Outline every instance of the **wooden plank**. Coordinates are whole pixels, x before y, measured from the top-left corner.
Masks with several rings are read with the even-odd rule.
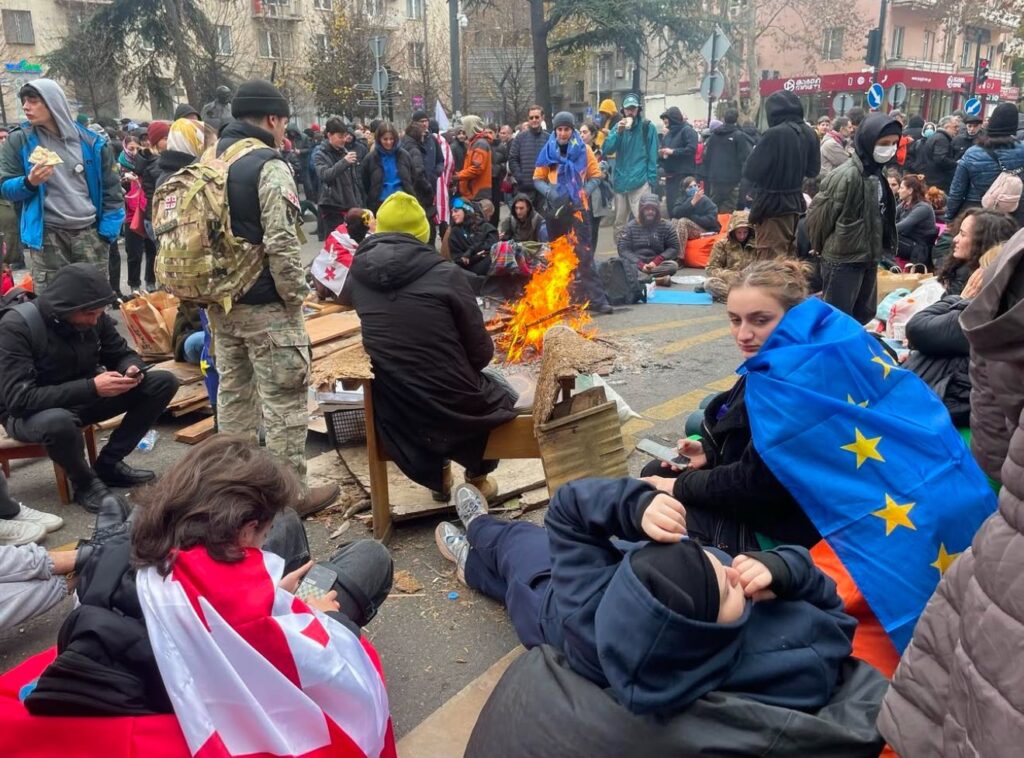
[[[533,426],[533,417],[528,415],[520,415],[491,431],[483,458],[498,460],[540,458],[540,450]]]
[[[100,431],[108,431],[116,428],[120,426],[126,414],[122,413],[122,414],[95,424],[96,429]]]
[[[208,399],[207,390],[204,383],[200,383],[187,385],[180,387],[170,402],[167,409],[172,412],[183,407],[195,405],[197,402]]]
[[[361,345],[362,339],[360,334],[356,334],[347,337],[330,341],[316,346],[312,348],[312,359],[314,363],[342,350]]]
[[[349,336],[356,333],[360,330],[360,322],[358,316],[354,313],[337,313],[324,316],[319,318],[307,320],[305,325],[312,345],[316,346],[339,338]]]
[[[182,386],[201,381],[203,379],[199,366],[185,362],[181,362],[173,360],[169,360],[152,365],[152,370],[166,371],[175,375]]]
[[[207,399],[201,399],[190,405],[179,407],[170,411],[173,417],[177,418],[194,412],[207,411],[212,413],[212,407]]]
[[[174,437],[175,441],[187,444],[196,444],[215,433],[215,420],[212,415],[175,432]]]

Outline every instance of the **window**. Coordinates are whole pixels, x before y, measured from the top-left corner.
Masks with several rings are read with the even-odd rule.
[[[382,16],[384,12],[383,7],[384,0],[362,0],[362,15],[375,18]]]
[[[944,40],[944,47],[942,57],[942,61],[946,63],[952,63],[954,59],[955,53],[956,38],[955,31],[947,27],[945,39]]]
[[[230,26],[224,25],[217,25],[216,29],[217,41],[217,54],[223,56],[229,56],[233,54],[231,34],[231,30]]]
[[[406,16],[410,19],[419,20],[423,18],[423,0],[406,0]]]
[[[603,89],[607,88],[610,84],[611,64],[611,59],[605,56],[599,57],[598,68],[598,78],[600,87]]]
[[[905,27],[901,26],[894,26],[892,33],[890,53],[889,58],[899,59],[903,57],[905,32]]]
[[[328,11],[333,10],[333,0],[314,0],[314,8],[318,10],[324,10]]]
[[[291,39],[289,35],[285,33],[272,32],[268,30],[261,30],[258,34],[259,50],[261,58],[279,59],[291,57]]]
[[[930,61],[934,55],[935,47],[935,32],[925,30],[924,37],[922,59],[926,61]]]
[[[970,41],[965,39],[963,45],[961,56],[960,66],[965,69],[969,66],[973,66],[973,60],[971,52],[972,45]]]
[[[582,80],[576,80],[573,92],[573,102],[585,102],[585,82]]]
[[[825,29],[822,50],[822,57],[826,60],[834,60],[842,58],[843,37],[844,28],[840,27],[830,27]]]
[[[414,70],[422,70],[425,66],[424,43],[420,42],[412,42],[407,45],[409,67]]]
[[[320,55],[325,56],[329,53],[329,46],[327,34],[320,33],[314,35],[313,40],[315,49]]]
[[[31,13],[30,11],[14,10],[2,10],[2,20],[5,41],[10,44],[31,45],[35,44]]]

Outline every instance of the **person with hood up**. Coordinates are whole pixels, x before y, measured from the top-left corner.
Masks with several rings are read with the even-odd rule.
[[[725,302],[729,290],[740,274],[747,266],[759,260],[759,250],[754,243],[755,231],[749,220],[749,214],[744,211],[735,211],[730,219],[726,236],[714,243],[705,271],[707,278],[703,285],[706,292],[710,293],[716,302]]]
[[[458,182],[460,195],[468,200],[491,199],[492,173],[492,152],[483,121],[479,116],[467,115],[462,118],[462,126],[467,137],[467,148],[463,164],[457,170],[455,175]]]
[[[497,231],[481,214],[473,204],[460,197],[452,203],[452,220],[447,237],[447,248],[451,261],[466,271],[481,277],[487,276],[491,267],[491,247],[499,241]]]
[[[20,233],[22,245],[31,251],[31,272],[36,293],[42,293],[55,273],[68,263],[89,262],[107,275],[109,263],[109,245],[118,238],[125,216],[122,187],[114,165],[115,159],[107,137],[83,127],[72,117],[66,96],[58,84],[50,79],[34,79],[17,92],[27,118],[20,129],[13,131],[0,148],[0,196],[20,206]],[[33,164],[29,159],[38,146],[56,153],[61,161],[58,165]]]
[[[508,168],[517,192],[529,195],[534,208],[539,211],[543,209],[543,196],[535,190],[533,177],[537,156],[547,143],[549,134],[543,127],[544,110],[538,105],[532,105],[527,112],[527,128],[519,132],[509,145]]]
[[[498,464],[483,457],[490,431],[514,417],[515,393],[486,369],[494,355],[494,346],[466,275],[453,263],[445,260],[427,243],[430,228],[421,207],[413,196],[398,192],[381,206],[377,219],[377,232],[360,246],[339,301],[354,307],[361,321],[363,344],[372,361],[374,378],[372,382],[376,429],[389,456],[406,476],[435,492],[438,499],[449,500],[452,484],[451,459],[466,467],[466,479],[485,492],[497,493],[497,484],[487,476]]]
[[[571,482],[556,490],[542,528],[531,523],[500,520],[488,514],[487,499],[469,485],[456,488],[455,505],[465,531],[446,521],[438,525],[434,537],[443,556],[457,565],[458,580],[505,605],[520,642],[529,648],[547,643],[565,655],[569,667],[609,693],[634,714],[662,716],[678,713],[711,691],[742,693],[746,698],[778,707],[811,711],[826,705],[840,682],[840,667],[849,656],[856,621],[845,613],[834,582],[819,571],[804,548],[791,546],[731,557],[715,548],[708,549],[686,536],[684,507],[678,500],[637,479],[589,479]],[[634,544],[626,549],[616,538]]]
[[[630,93],[623,99],[622,116],[602,145],[603,155],[607,158],[615,157],[615,167],[612,178],[612,184],[615,194],[616,213],[614,223],[616,236],[624,229],[631,212],[634,218],[638,216],[640,198],[654,191],[658,177],[658,132],[652,123],[643,117],[638,94]]]
[[[43,444],[52,460],[64,469],[74,488],[75,501],[93,513],[110,493],[107,487],[131,487],[154,480],[154,472],[132,467],[123,461],[162,414],[178,388],[178,381],[172,373],[156,370],[145,372],[146,364],[137,353],[130,349],[105,311],[114,299],[105,275],[89,263],[70,263],[53,275],[47,289],[21,311],[7,312],[0,321],[0,363],[5,367],[0,377],[0,418],[9,436],[22,442]],[[126,414],[91,468],[85,459],[82,427],[122,414]]]
[[[363,188],[361,178],[361,167],[359,155],[350,145],[354,138],[350,128],[343,123],[340,118],[332,117],[325,124],[326,138],[322,146],[313,153],[311,164],[319,183],[319,193],[317,204],[325,235],[328,235],[344,221],[344,216],[350,208],[362,206],[363,200]]]
[[[753,201],[750,210],[750,220],[756,230],[756,246],[773,251],[779,256],[791,256],[795,254],[795,240],[799,218],[806,208],[802,190],[803,179],[818,176],[820,172],[820,144],[815,133],[804,121],[804,111],[798,97],[789,91],[780,91],[769,96],[765,102],[769,127],[750,155],[744,168],[744,177],[750,182]]]
[[[824,301],[866,324],[875,315],[878,262],[884,257],[890,258],[897,253],[896,202],[882,175],[883,168],[894,158],[902,128],[899,122],[882,114],[872,114],[864,120],[854,137],[855,154],[844,164],[825,177],[807,215],[806,228],[811,247],[820,254]]]
[[[409,194],[415,194],[412,157],[400,146],[397,129],[389,122],[382,121],[377,125],[375,142],[362,165],[362,175],[363,193],[367,207],[375,212],[390,195],[400,191]],[[331,229],[324,229],[328,234]]]
[[[717,207],[720,213],[731,213],[736,210],[739,202],[738,192],[744,166],[752,147],[749,138],[740,131],[737,125],[739,115],[737,110],[729,108],[724,115],[724,124],[712,131],[706,140],[702,160],[702,169],[710,187],[710,197]],[[671,202],[668,207],[673,208]]]
[[[667,109],[660,117],[666,125],[666,131],[658,150],[659,166],[663,171],[665,178],[666,200],[667,207],[672,208],[680,193],[679,181],[685,176],[694,174],[696,170],[696,156],[699,139],[698,134],[684,117],[679,108],[674,106]]]
[[[605,141],[611,129],[615,124],[619,117],[618,110],[614,100],[609,97],[600,102],[596,121],[599,131],[595,134],[593,147],[598,150],[602,150]]]
[[[514,199],[510,213],[501,223],[499,235],[501,240],[507,240],[519,242],[547,242],[546,228],[543,217],[535,210],[528,195],[520,192]]]
[[[669,278],[678,271],[682,250],[675,225],[661,218],[660,207],[660,198],[652,193],[641,198],[639,216],[629,222],[617,241],[617,250],[619,257],[654,279],[660,286],[670,286]]]

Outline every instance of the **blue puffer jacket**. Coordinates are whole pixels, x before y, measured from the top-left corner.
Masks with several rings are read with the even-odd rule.
[[[980,204],[983,197],[1001,171],[999,165],[989,152],[981,147],[975,145],[967,149],[960,159],[955,172],[948,196],[946,219],[951,220],[959,213],[965,203]],[[998,157],[1003,169],[1012,171],[1024,166],[1024,144],[1016,144],[1009,146],[1003,146],[992,149]]]
[[[27,121],[10,136],[8,145],[3,152],[0,168],[0,194],[4,199],[20,204],[20,228],[22,244],[32,249],[42,249],[45,185],[33,189],[27,182],[27,176],[33,167],[27,159],[39,143],[31,125]],[[113,241],[118,237],[125,219],[125,211],[119,178],[113,168],[113,157],[106,135],[98,134],[76,124],[81,139],[84,169],[90,197],[95,207],[98,221],[97,232],[104,240]]]

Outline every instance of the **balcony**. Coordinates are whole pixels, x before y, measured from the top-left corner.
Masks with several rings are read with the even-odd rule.
[[[264,19],[270,19],[286,21],[301,21],[303,17],[301,0],[252,0],[251,7],[251,14],[253,18]]]

